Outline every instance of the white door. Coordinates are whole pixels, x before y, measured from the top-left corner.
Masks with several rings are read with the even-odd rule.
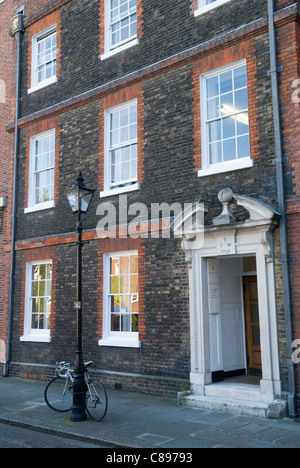
[[[207,263],[208,267],[208,287],[209,311],[210,360],[211,372],[216,372],[221,371],[228,372],[246,369],[245,332],[243,307],[242,280],[242,258],[223,258],[221,259],[208,259]]]
[[[243,305],[242,258],[224,258],[219,261],[220,285],[221,318],[222,340],[223,368],[224,372],[246,369],[245,334]]]

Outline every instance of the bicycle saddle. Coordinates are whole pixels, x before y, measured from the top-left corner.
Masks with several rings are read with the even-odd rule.
[[[84,363],[85,368],[87,368],[93,364],[93,361],[89,361]]]

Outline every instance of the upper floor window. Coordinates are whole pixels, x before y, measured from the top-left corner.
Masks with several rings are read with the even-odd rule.
[[[55,130],[52,130],[43,134],[37,135],[31,138],[30,147],[29,181],[29,186],[28,207],[25,212],[35,211],[54,207],[54,184],[55,162]]]
[[[221,172],[252,166],[253,162],[250,158],[250,147],[248,101],[247,68],[245,61],[235,64],[201,76],[201,106],[202,110],[201,121],[202,155],[202,171],[199,171],[199,175],[206,175],[210,173]]]
[[[32,61],[31,84],[31,88],[28,93],[30,93],[56,82],[57,80],[56,70],[57,48],[57,39],[56,26],[53,26],[34,36],[32,40]]]
[[[107,110],[105,114],[105,152],[104,187],[105,191],[118,192],[132,191],[138,189],[138,137],[137,99]]]
[[[195,12],[195,16],[198,16],[205,13],[222,5],[232,0],[199,0],[199,4],[198,8]]]
[[[100,58],[104,59],[116,53],[138,44],[137,35],[137,4],[136,0],[106,0],[105,7],[105,54]]]

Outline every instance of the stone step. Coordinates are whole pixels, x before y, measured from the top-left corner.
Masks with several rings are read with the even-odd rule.
[[[190,395],[188,396],[182,396],[180,400],[180,404],[196,408],[227,413],[238,414],[264,418],[281,418],[286,416],[286,402],[282,400],[276,400],[271,403],[262,402],[228,398],[225,398],[213,396],[208,396]]]
[[[226,398],[234,400],[247,400],[255,402],[261,402],[261,398],[260,387],[258,386],[247,384],[232,384],[223,382],[211,385],[207,385],[205,388],[205,394],[206,396]]]

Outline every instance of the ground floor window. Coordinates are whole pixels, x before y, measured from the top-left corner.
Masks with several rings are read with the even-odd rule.
[[[50,327],[51,305],[52,275],[52,261],[38,261],[40,262],[27,263],[26,268],[25,318],[24,327],[24,336],[20,339],[23,341],[50,341]]]
[[[128,251],[126,252],[118,252],[104,255],[104,295],[103,328],[103,338],[98,344],[105,345],[139,347],[138,337],[139,329],[139,285],[138,262],[138,251]]]

